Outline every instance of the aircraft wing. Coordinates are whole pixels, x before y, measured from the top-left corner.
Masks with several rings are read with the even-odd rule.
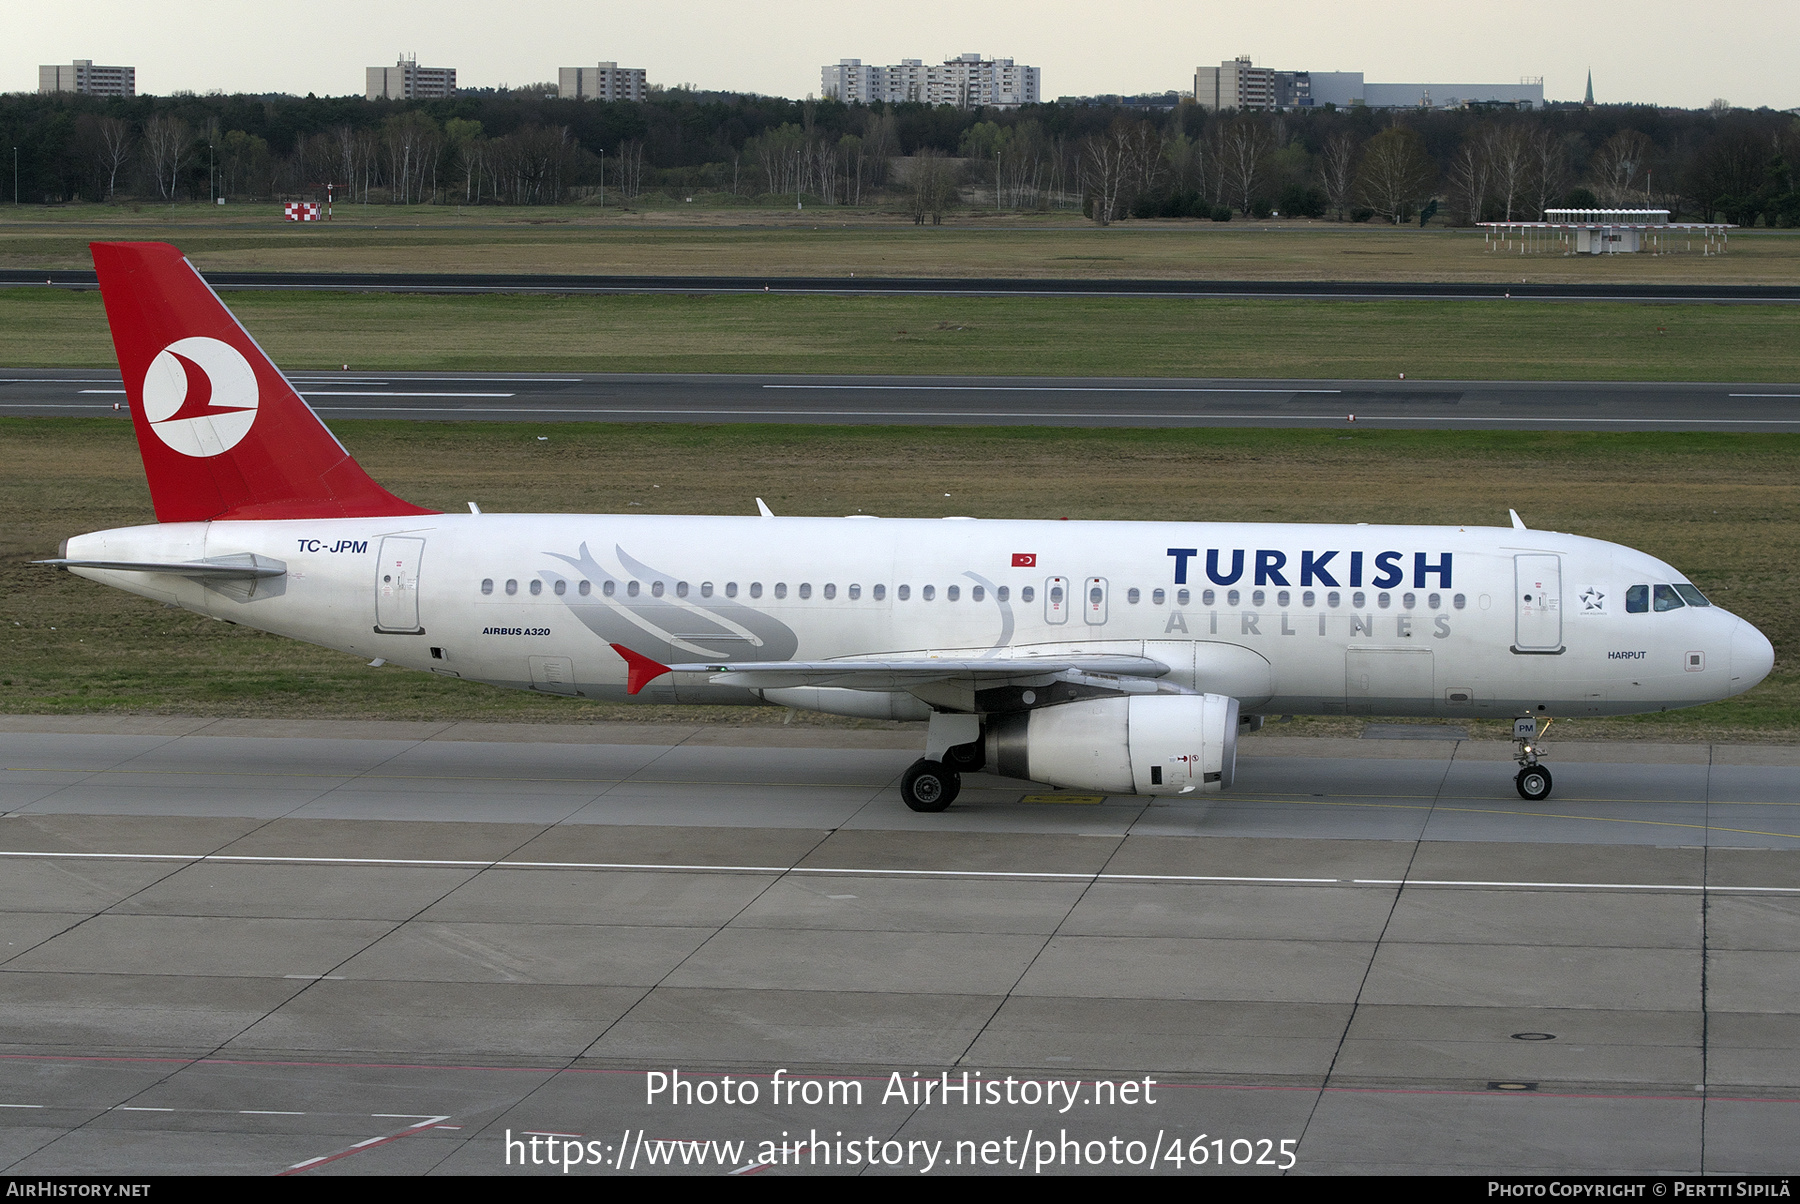
[[[817,686],[880,692],[907,690],[935,682],[964,679],[984,689],[1008,684],[1023,685],[1061,680],[1108,685],[1123,692],[1136,692],[1171,670],[1167,665],[1150,657],[1104,654],[958,659],[921,657],[762,662],[711,662],[665,665],[616,643],[612,646],[629,665],[627,691],[632,695],[665,673],[706,673],[713,684],[759,689]]]

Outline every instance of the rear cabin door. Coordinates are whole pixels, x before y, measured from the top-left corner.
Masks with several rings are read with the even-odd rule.
[[[425,542],[423,538],[390,536],[382,539],[376,565],[376,631],[384,633],[422,634],[418,595],[420,563]]]
[[[1560,557],[1553,554],[1517,554],[1515,558],[1515,582],[1516,632],[1514,650],[1520,652],[1557,652],[1563,649]]]

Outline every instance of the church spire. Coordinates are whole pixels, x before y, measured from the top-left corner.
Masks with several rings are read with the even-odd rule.
[[[1592,75],[1591,68],[1588,70],[1586,92],[1584,102],[1584,107],[1591,108],[1595,105],[1592,81]]]

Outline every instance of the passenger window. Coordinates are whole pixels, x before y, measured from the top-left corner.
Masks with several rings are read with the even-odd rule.
[[[985,597],[985,590],[983,586],[977,585],[971,589],[971,600],[978,603],[983,601]]]
[[[1141,598],[1140,588],[1132,587],[1127,590],[1127,602],[1134,605],[1139,603]]]
[[[809,599],[812,594],[812,587],[810,583],[801,583],[798,588],[798,596],[802,599]]]
[[[725,590],[725,596],[728,598],[735,598],[738,593],[738,584],[734,581],[726,583]]]
[[[1416,603],[1416,596],[1412,593],[1405,593],[1402,599],[1402,609],[1409,611],[1415,609]]]
[[[860,584],[851,584],[848,588],[848,593],[847,595],[850,600],[859,600],[861,595],[861,588]]]
[[[1670,585],[1658,584],[1654,586],[1653,603],[1655,612],[1663,612],[1683,608],[1685,604],[1680,594]]]
[[[927,601],[932,601],[935,597],[935,587],[929,584],[922,587],[921,594],[922,600]]]
[[[1166,591],[1161,588],[1157,588],[1152,591],[1152,603],[1159,606],[1164,605],[1166,600]]]
[[[559,579],[553,584],[553,591],[555,595],[562,596],[566,593],[567,585],[566,581]]]
[[[1252,605],[1259,608],[1263,606],[1265,601],[1265,591],[1259,589],[1252,592]]]
[[[1282,590],[1277,595],[1277,606],[1284,608],[1288,607],[1290,603],[1290,593],[1286,590]]]
[[[590,595],[592,586],[589,580],[584,579],[578,585],[578,595],[585,597]]]
[[[1202,592],[1201,599],[1202,605],[1209,607],[1215,605],[1216,594],[1214,590],[1208,589]],[[1187,605],[1190,595],[1188,590],[1180,590],[1177,596],[1178,604]]]
[[[686,598],[689,593],[689,583],[682,581],[676,584],[675,590],[677,598]]]
[[[604,596],[609,597],[613,597],[616,592],[616,582],[609,580],[603,583],[602,591]]]
[[[1056,604],[1062,604],[1064,597],[1064,591],[1062,586],[1055,586],[1050,589],[1049,602]]]
[[[902,584],[897,587],[896,592],[896,598],[900,601],[907,601],[910,597],[910,589],[909,585]]]
[[[663,596],[665,591],[665,584],[661,581],[657,581],[652,584],[651,590],[652,596],[659,598]]]
[[[493,579],[484,579],[481,584],[481,593],[484,595],[491,595],[494,590],[494,583]]]
[[[1688,605],[1698,607],[1707,607],[1711,605],[1698,589],[1691,584],[1677,583],[1673,587]]]
[[[774,586],[773,592],[775,599],[783,599],[787,596],[788,588],[786,582],[777,582]]]
[[[713,596],[714,590],[713,582],[707,581],[700,584],[700,595],[704,598],[709,598]]]
[[[509,596],[516,595],[518,587],[517,579],[507,579],[505,586],[505,593]]]
[[[886,594],[886,588],[885,584],[877,584],[872,588],[873,599],[878,602],[885,600]]]
[[[946,600],[954,602],[959,600],[960,590],[957,585],[949,585],[946,590]]]
[[[1379,593],[1377,597],[1377,606],[1381,609],[1386,609],[1390,607],[1391,601],[1391,595],[1385,591]]]
[[[1441,595],[1437,593],[1428,594],[1427,602],[1428,608],[1432,611],[1438,611],[1441,607]]]
[[[1467,603],[1466,594],[1458,593],[1453,596],[1452,602],[1453,606],[1456,610],[1461,610],[1465,608]]]
[[[751,582],[749,589],[749,596],[753,599],[761,598],[763,591],[763,587],[761,582]]]
[[[1010,592],[1009,586],[1003,586],[996,587],[996,598],[998,602],[1005,603],[1009,602]],[[1025,600],[1029,601],[1029,597]]]
[[[1031,603],[1034,599],[1035,591],[1035,587],[1027,585],[1021,588],[1020,596],[1023,603]]]
[[[1226,595],[1226,605],[1233,607],[1238,606],[1240,599],[1240,592],[1234,589],[1228,591]]]
[[[823,597],[828,600],[834,599],[836,595],[836,586],[832,583],[828,583],[823,586]]]
[[[529,590],[532,596],[542,595],[543,583],[541,579],[533,579],[529,585]],[[1658,600],[1660,609],[1661,598],[1659,594]]]
[[[626,592],[628,596],[635,597],[639,595],[641,587],[639,581],[633,580],[628,583]]]
[[[1353,609],[1363,609],[1366,605],[1366,595],[1361,591],[1357,591],[1352,595],[1351,604]]]
[[[1336,610],[1341,604],[1341,594],[1336,591],[1332,591],[1327,594],[1326,601],[1328,608]]]

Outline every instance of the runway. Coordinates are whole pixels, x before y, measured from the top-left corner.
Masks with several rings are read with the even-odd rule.
[[[1245,739],[1236,790],[1200,801],[1094,798],[976,775],[948,813],[916,816],[898,802],[898,773],[918,754],[919,730],[0,717],[0,904],[6,911],[0,1010],[0,1164],[10,1173],[501,1173],[554,1141],[600,1173],[1005,1172],[1329,1173],[1333,1171],[1787,1173],[1799,1098],[1800,750],[1785,747],[1554,744],[1557,794],[1533,806],[1512,793],[1506,745],[1450,739]],[[755,1102],[671,1102],[646,1071],[697,1081],[755,1083]],[[975,1106],[915,1086],[967,1073],[1019,1097]]]
[[[1800,302],[1800,286],[1488,282],[1183,280],[1179,279],[722,276],[562,275],[507,273],[351,273],[224,271],[205,274],[215,290],[359,292],[458,295],[501,294],[617,294],[622,295],[774,293],[819,295],[1034,296],[1345,300],[1530,300],[1784,304]],[[96,288],[96,274],[91,270],[0,269],[0,287]]]
[[[1296,380],[858,376],[812,376],[313,372],[291,373],[293,384],[322,417],[441,421],[636,422],[1187,427],[1336,427],[1350,424],[1412,429],[1789,431],[1800,428],[1800,385],[1711,383]],[[116,371],[0,369],[0,416],[96,416],[123,412],[124,390]]]

